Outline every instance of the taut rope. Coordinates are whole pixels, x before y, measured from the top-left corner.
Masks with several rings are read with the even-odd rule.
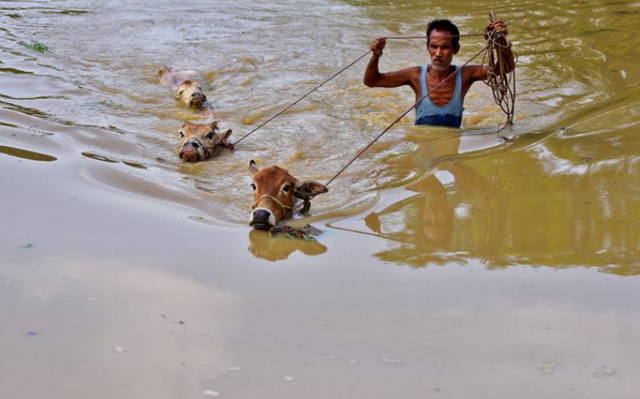
[[[324,185],[328,185],[333,181],[342,173],[359,157],[399,121],[411,111],[415,108],[433,91],[443,83],[452,77],[461,72],[466,65],[483,53],[484,53],[482,65],[487,64],[488,72],[487,79],[484,83],[492,88],[494,99],[507,116],[507,122],[499,131],[512,124],[513,120],[515,104],[515,66],[517,58],[511,63],[506,58],[507,50],[510,50],[510,45],[503,33],[491,30],[486,33],[487,45],[479,52],[470,59],[453,73],[430,90],[410,108],[401,115],[365,147]],[[489,15],[490,22],[492,23],[498,18],[492,11]],[[427,38],[421,36],[403,37],[404,38]],[[470,34],[466,36],[476,36],[476,34]]]
[[[305,98],[320,88],[340,74],[353,65],[369,54],[372,51],[370,50],[364,54],[339,71],[304,95],[273,116],[251,131],[233,143],[234,146],[274,119],[285,112]]]
[[[488,49],[488,44],[480,51],[459,68],[455,72],[451,74],[432,88],[419,100],[411,107],[401,115],[393,122],[372,141],[365,147],[353,158],[337,173],[324,185],[328,185],[338,177],[345,170],[359,157],[369,148],[376,142],[389,130],[398,122],[411,111],[419,105],[430,93],[436,89],[441,85],[452,77],[457,75],[468,64],[474,59],[479,56]]]
[[[277,113],[233,143],[234,146],[270,122],[277,117],[281,115],[304,99],[311,94],[342,73],[362,59],[372,52],[370,50],[359,57],[314,88]],[[399,40],[426,39],[426,36],[389,36],[385,39]],[[442,36],[445,37],[462,37],[483,36],[483,34],[463,34],[459,35]]]
[[[487,65],[488,73],[485,83],[492,88],[494,99],[507,116],[507,122],[500,130],[512,124],[515,110],[516,83],[515,66],[518,57],[512,52],[516,58],[511,63],[506,57],[510,44],[503,33],[491,30],[483,34],[465,34],[444,36],[440,37],[462,37],[485,36],[487,43],[485,47],[454,72],[430,90],[411,107],[402,114],[365,147],[324,185],[328,185],[332,182],[342,173],[359,157],[405,116],[416,107],[433,91],[453,76],[461,72],[466,65],[479,56],[484,53],[482,65]],[[369,50],[307,93],[236,141],[233,145],[237,144],[295,105],[371,53]],[[389,36],[384,39],[400,40],[428,39],[424,36]],[[489,15],[489,19],[492,24],[498,18],[492,11]]]

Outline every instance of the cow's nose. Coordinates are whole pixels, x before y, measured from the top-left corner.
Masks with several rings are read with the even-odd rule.
[[[196,142],[194,141],[190,141],[185,144],[185,147],[189,147],[190,146],[197,149],[200,145]]]
[[[206,96],[202,95],[204,94],[197,93],[195,93],[191,96],[190,101],[191,105],[198,107],[201,107],[206,100]]]
[[[275,225],[275,218],[271,212],[266,209],[261,208],[255,209],[252,213],[250,223],[254,228],[265,230],[270,228],[271,226]]]
[[[257,209],[253,211],[253,218],[254,222],[268,222],[270,215],[271,217],[271,212],[265,209]]]

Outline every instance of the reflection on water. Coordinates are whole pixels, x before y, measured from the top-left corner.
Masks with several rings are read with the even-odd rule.
[[[287,259],[292,254],[297,251],[309,256],[314,256],[322,254],[327,251],[327,247],[315,240],[307,240],[282,237],[274,237],[263,231],[251,230],[249,234],[250,245],[248,250],[257,258],[274,262]]]
[[[478,258],[493,269],[518,264],[555,267],[594,266],[603,271],[626,276],[640,274],[637,256],[640,252],[640,211],[640,194],[638,190],[639,162],[633,158],[615,155],[625,148],[638,148],[638,140],[634,134],[624,135],[605,143],[584,139],[578,129],[560,132],[562,141],[548,141],[530,148],[526,147],[483,158],[466,160],[455,152],[467,138],[425,142],[415,152],[398,162],[402,167],[435,162],[429,173],[405,187],[383,191],[379,207],[366,216],[359,226],[351,221],[337,223],[336,227],[375,234],[390,241],[389,249],[375,254],[382,260],[420,267]]]
[[[496,397],[500,398],[635,399],[638,395],[640,317],[638,284],[640,247],[640,4],[637,0],[550,1],[339,0],[275,1],[222,0],[0,1],[0,181],[2,204],[0,236],[0,397],[27,399],[48,397],[117,398],[195,398],[209,396],[248,398],[424,398],[427,391],[441,399]],[[383,90],[363,87],[364,60],[230,151],[197,165],[181,165],[175,151],[177,128],[200,115],[176,104],[172,93],[158,84],[156,73],[162,64],[201,71],[213,88],[205,94],[233,131],[232,139],[240,137],[366,51],[373,36],[422,34],[430,17],[451,17],[465,33],[481,31],[491,8],[507,22],[519,57],[516,125],[507,134],[514,142],[502,142],[493,131],[504,122],[486,86],[474,85],[465,102],[465,129],[458,131],[412,126],[413,115],[401,121],[330,186],[330,193],[315,199],[311,214],[292,223],[328,224],[332,231],[316,243],[266,235],[245,225],[252,203],[248,162],[282,166],[301,179],[325,182],[412,103],[411,89]],[[386,71],[427,62],[423,40],[390,42],[380,63]],[[465,38],[455,61],[459,66],[483,46],[482,38]],[[23,46],[36,40],[51,50],[44,54]]]
[[[0,145],[0,153],[6,154],[12,156],[24,159],[36,161],[52,162],[58,160],[55,157],[48,155],[40,153],[12,147],[4,146]]]
[[[419,193],[380,211],[372,213],[365,218],[365,225],[375,231],[373,226],[377,226],[377,232],[395,236],[402,245],[398,248],[377,254],[380,258],[390,261],[402,259],[406,263],[416,266],[423,266],[432,261],[449,262],[448,256],[438,255],[445,253],[459,253],[466,250],[454,247],[459,236],[454,236],[454,226],[458,235],[461,229],[456,225],[467,218],[474,228],[474,247],[465,249],[471,250],[484,261],[495,260],[504,241],[504,229],[506,220],[507,204],[506,197],[499,182],[492,184],[464,162],[457,160],[441,164],[434,173],[429,174],[405,189]]]
[[[456,226],[464,220],[470,220],[475,229],[474,253],[486,262],[496,259],[504,239],[504,229],[506,221],[507,203],[502,177],[496,172],[487,179],[461,159],[453,157],[459,151],[463,138],[455,137],[447,139],[433,139],[420,145],[416,151],[398,163],[405,168],[422,167],[426,164],[435,165],[428,174],[400,189],[409,193],[401,195],[402,199],[368,214],[364,219],[365,226],[372,232],[397,243],[395,248],[377,254],[382,260],[405,263],[415,266],[424,266],[432,262],[443,263],[465,254],[469,249],[456,248],[461,230]]]
[[[411,126],[413,115],[406,118],[332,184],[331,194],[315,200],[313,213],[314,223],[325,219],[335,226],[387,237],[390,247],[375,256],[390,262],[418,265],[480,258],[493,268],[518,263],[559,267],[585,265],[610,270],[624,269],[640,250],[637,225],[639,128],[640,31],[634,2],[505,2],[501,3],[399,2],[393,7],[379,0],[261,4],[233,1],[176,3],[167,1],[98,2],[70,1],[39,4],[12,2],[0,10],[0,108],[0,136],[2,153],[31,159],[94,163],[83,172],[103,187],[157,199],[194,210],[193,220],[205,219],[214,224],[246,228],[246,214],[251,204],[250,177],[245,171],[248,160],[281,165],[302,178],[326,182],[362,147],[412,104],[412,94],[402,90],[369,89],[362,85],[363,60],[231,151],[196,166],[186,166],[177,161],[175,131],[183,122],[200,116],[176,104],[173,95],[158,83],[156,72],[162,64],[201,71],[213,88],[206,93],[213,106],[234,129],[232,139],[246,133],[364,52],[373,36],[420,34],[431,16],[451,17],[464,32],[477,32],[486,25],[486,11],[491,8],[512,24],[510,35],[519,57],[516,125],[508,133],[516,142],[503,144],[492,131],[504,121],[487,88],[476,84],[465,99],[465,130],[458,132]],[[425,63],[427,55],[422,41],[392,41],[381,61],[384,71]],[[481,38],[465,38],[455,62],[460,65],[483,46]],[[46,55],[28,49],[23,43],[41,41],[51,49]],[[32,134],[52,135],[51,140],[37,140]],[[251,245],[260,254],[267,242]],[[211,12],[217,16],[217,24],[210,24]],[[360,238],[346,234],[344,242]],[[634,274],[633,268],[620,274]]]

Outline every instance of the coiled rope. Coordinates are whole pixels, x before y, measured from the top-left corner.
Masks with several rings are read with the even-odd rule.
[[[410,108],[402,114],[365,147],[325,184],[330,184],[359,157],[405,116],[416,107],[434,90],[446,81],[457,74],[474,59],[483,54],[482,65],[487,65],[488,73],[485,82],[492,90],[494,100],[501,108],[507,117],[506,123],[499,131],[512,124],[515,111],[516,85],[515,65],[517,61],[517,55],[513,52],[515,58],[512,63],[508,55],[511,46],[502,32],[489,30],[482,34],[465,34],[444,36],[440,37],[465,37],[484,36],[487,41],[487,45],[453,73],[430,90]],[[237,140],[232,145],[236,145],[319,89],[372,52],[369,50],[295,101]],[[384,39],[399,40],[428,39],[424,36],[389,36]],[[492,24],[498,18],[492,11],[489,15],[489,20]]]
[[[371,53],[371,49],[360,56],[327,79],[299,98],[278,112],[261,124],[253,129],[249,132],[233,143],[234,147],[236,145],[276,118],[284,113],[311,94],[319,89],[352,66]],[[426,36],[389,36],[385,39],[394,40],[405,40],[422,39],[426,40]],[[471,37],[482,36],[485,34],[463,34],[459,35],[441,36],[442,37]]]
[[[411,111],[415,108],[432,92],[445,82],[450,79],[454,76],[473,60],[485,52],[489,48],[486,45],[482,50],[475,55],[459,68],[457,69],[455,73],[451,73],[448,77],[444,79],[435,86],[428,91],[421,99],[414,103],[414,105],[403,113],[395,120],[383,131],[372,141],[365,147],[354,157],[337,173],[329,180],[327,182],[325,186],[330,184],[333,181],[343,172],[359,157],[376,142],[389,130]]]
[[[511,50],[511,45],[507,40],[503,33],[489,30],[486,34],[487,44],[487,50],[483,58],[482,65],[487,65],[488,71],[487,78],[485,82],[492,90],[494,100],[501,108],[507,117],[506,123],[501,130],[508,126],[512,125],[515,112],[516,86],[516,81],[515,66],[517,63],[517,54]],[[492,24],[497,18],[494,12],[489,13],[489,19]],[[510,52],[513,56],[513,61],[506,55]]]
[[[507,121],[500,131],[513,123],[513,119],[515,107],[515,97],[516,93],[515,86],[515,65],[517,61],[517,56],[512,63],[508,55],[510,48],[510,44],[503,33],[490,30],[484,34],[488,44],[479,52],[470,59],[453,73],[430,90],[410,108],[401,115],[385,129],[365,147],[326,183],[325,186],[331,183],[341,174],[358,158],[398,122],[412,110],[415,108],[433,91],[443,83],[461,71],[474,59],[484,53],[482,65],[487,65],[488,70],[487,79],[484,83],[492,88],[493,95],[496,102],[507,116]],[[491,24],[498,19],[492,11],[489,15],[489,20]],[[422,36],[418,38],[427,38]]]

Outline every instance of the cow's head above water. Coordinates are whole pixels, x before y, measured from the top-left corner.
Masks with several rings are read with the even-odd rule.
[[[219,133],[219,121],[215,121],[208,123],[200,124],[185,122],[182,127],[178,132],[180,143],[179,157],[186,162],[197,162],[202,161],[210,157],[217,145],[226,145],[228,139],[232,132],[230,129],[223,133]]]
[[[180,83],[176,91],[176,99],[181,101],[187,106],[191,108],[198,109],[202,109],[207,99],[203,91],[201,84],[195,81],[187,80],[181,83]]]
[[[328,188],[321,184],[313,181],[300,182],[285,170],[277,166],[273,166],[259,170],[253,160],[249,163],[249,170],[253,177],[254,202],[249,224],[257,229],[269,229],[285,218],[292,215],[296,197],[307,203],[316,195],[328,192]]]

